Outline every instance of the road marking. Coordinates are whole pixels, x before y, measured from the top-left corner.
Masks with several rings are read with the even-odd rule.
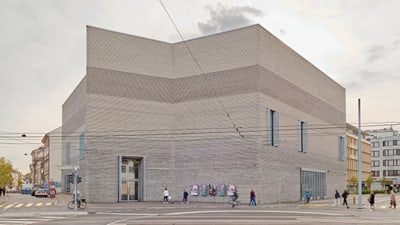
[[[6,206],[5,206],[3,210],[6,210],[14,206],[14,204],[10,204]]]
[[[38,203],[34,206],[39,206],[43,205],[43,203]]]
[[[51,204],[53,203],[49,202],[45,204],[47,205],[45,206],[48,206],[53,205]]]
[[[33,204],[34,203],[29,203],[24,207],[31,207]]]
[[[20,204],[16,205],[15,208],[19,208],[25,204],[20,203],[22,204]]]

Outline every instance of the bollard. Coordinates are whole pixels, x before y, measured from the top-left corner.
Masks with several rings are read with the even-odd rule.
[[[355,205],[355,196],[353,196],[353,205]]]

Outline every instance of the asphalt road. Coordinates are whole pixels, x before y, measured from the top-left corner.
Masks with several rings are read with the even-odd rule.
[[[359,209],[353,205],[348,209],[342,206],[336,207],[331,207],[331,200],[312,202],[311,207],[307,207],[300,203],[274,204],[268,204],[251,207],[247,205],[242,205],[236,208],[232,208],[228,205],[211,203],[206,204],[196,203],[185,205],[179,204],[163,204],[159,202],[94,204],[90,202],[87,209],[76,212],[68,209],[63,204],[43,205],[39,207],[16,207],[17,205],[26,204],[21,202],[26,201],[48,202],[48,199],[36,199],[20,196],[13,196],[14,203],[10,201],[14,207],[0,208],[0,224],[88,224],[124,225],[128,224],[157,225],[176,224],[213,224],[217,225],[234,224],[297,224],[301,225],[310,224],[400,224],[400,209],[392,209],[387,206],[388,196],[382,195],[377,197],[377,207],[373,209],[365,208]]]

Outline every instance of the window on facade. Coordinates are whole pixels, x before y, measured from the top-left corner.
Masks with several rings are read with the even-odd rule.
[[[338,143],[339,141],[338,146],[338,156],[340,157],[338,157],[340,161],[344,161],[345,159],[345,140],[343,136],[339,136]]]
[[[380,162],[378,161],[372,161],[371,164],[372,162],[372,167],[379,167],[380,166]]]
[[[372,151],[372,156],[375,157],[379,157],[379,151]]]
[[[83,160],[85,157],[85,136],[83,132],[81,135],[80,133],[79,140],[79,150],[80,160]]]
[[[69,142],[67,143],[66,143],[65,158],[65,162],[66,164],[70,164],[70,153],[71,149],[70,149],[71,147]]]
[[[380,171],[371,171],[371,176],[374,177],[379,177],[380,175]]]
[[[126,167],[127,166],[123,165],[121,167],[121,173],[126,173]]]
[[[379,142],[373,142],[372,145],[373,148],[375,148],[379,147]]]
[[[278,146],[279,144],[279,113],[273,110],[267,109],[267,144],[273,146]]]
[[[302,121],[299,121],[299,151],[302,152],[307,152],[308,142],[308,132],[306,123]]]
[[[393,140],[393,146],[397,146],[397,140]]]

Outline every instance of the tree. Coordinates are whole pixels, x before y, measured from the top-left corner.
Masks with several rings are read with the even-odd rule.
[[[385,189],[384,187],[387,181],[386,177],[385,176],[383,177],[378,181],[381,183],[382,190],[386,190]]]
[[[4,157],[0,157],[0,187],[5,187],[9,185],[13,181],[12,172],[12,165],[10,161],[5,159]]]
[[[350,176],[349,182],[352,187],[353,187],[353,190],[356,194],[357,192],[357,188],[355,188],[355,187],[358,182],[358,178],[356,176],[352,176],[351,178]]]
[[[371,190],[371,185],[373,182],[373,180],[371,176],[368,176],[367,180],[365,182],[369,190]]]

